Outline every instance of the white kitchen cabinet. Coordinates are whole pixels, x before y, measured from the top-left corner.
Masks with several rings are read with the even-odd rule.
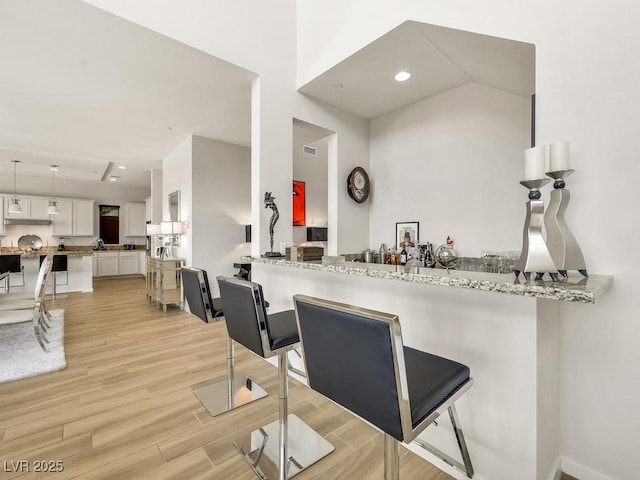
[[[146,253],[146,251],[140,251],[138,252],[139,256],[139,271],[141,274],[146,276],[147,274]]]
[[[73,200],[73,236],[94,236],[94,228],[96,215],[95,206],[95,201],[91,200]]]
[[[118,274],[123,275],[137,274],[141,272],[139,272],[139,256],[138,252],[134,251],[119,251],[118,265],[119,269]]]
[[[98,253],[96,252],[95,251],[92,255],[92,267],[93,277],[98,276]]]
[[[7,196],[7,201],[4,202],[3,210],[5,218],[11,218],[34,219],[41,220],[50,218],[47,213],[49,198],[47,197],[37,197],[21,196],[19,195],[18,197],[22,212],[17,214],[13,213],[9,214],[8,210],[11,196]]]
[[[152,201],[151,197],[147,197],[145,200],[145,221],[147,222],[151,222],[153,221],[152,216]]]
[[[119,274],[119,252],[115,251],[116,252],[97,252],[97,276],[113,276]]]
[[[57,215],[52,215],[53,233],[51,235],[61,237],[72,235],[72,200],[58,200],[57,203],[60,213]]]
[[[124,236],[146,236],[146,207],[145,203],[126,203],[125,208],[125,229]]]
[[[5,200],[5,198],[1,196],[0,195],[0,236],[4,235],[5,233],[4,218],[4,204],[9,200]]]

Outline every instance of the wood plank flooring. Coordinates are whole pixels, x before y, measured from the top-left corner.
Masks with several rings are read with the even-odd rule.
[[[65,344],[68,366],[65,370],[0,385],[0,479],[152,479],[157,480],[254,479],[254,475],[237,453],[231,442],[239,432],[250,431],[278,418],[277,369],[240,346],[236,346],[236,367],[241,373],[248,374],[270,394],[267,398],[217,417],[211,417],[193,394],[193,388],[226,377],[225,329],[223,323],[205,324],[195,317],[172,307],[164,314],[146,301],[144,283],[140,276],[114,279],[94,279],[94,293],[75,293],[51,303],[50,308],[65,308]],[[290,381],[289,411],[296,414],[336,446],[334,452],[296,477],[300,480],[383,479],[382,437],[378,432],[303,385]],[[402,448],[401,475],[403,480],[443,480],[452,478],[410,452]],[[36,460],[61,461],[65,470],[55,473],[40,473],[32,471]],[[11,467],[21,461],[29,461],[30,472]]]

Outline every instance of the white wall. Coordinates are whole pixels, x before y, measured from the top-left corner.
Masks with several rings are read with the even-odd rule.
[[[468,84],[372,120],[370,125],[372,190],[370,213],[370,246],[377,249],[380,244],[395,245],[395,222],[420,221],[419,243],[432,242],[435,248],[450,236],[454,239],[457,255],[479,257],[482,250],[520,250],[522,241],[522,225],[527,191],[517,183],[523,178],[523,152],[530,144],[530,100],[479,84]]]
[[[181,237],[181,245],[177,250],[176,255],[185,259],[185,265],[192,265],[192,238],[193,234],[192,215],[192,139],[190,135],[176,149],[163,159],[163,165],[162,188],[163,195],[162,204],[162,220],[169,220],[169,210],[168,195],[173,192],[180,191],[180,220],[188,225],[186,231],[187,233]]]
[[[640,63],[636,59],[640,44],[636,21],[640,14],[640,4],[629,0],[608,4],[544,0],[513,3],[506,0],[447,2],[412,0],[400,3],[389,0],[353,1],[328,0],[323,2],[298,2],[298,84],[302,84],[407,19],[419,21],[532,43],[536,45],[537,144],[566,139],[571,142],[573,166],[577,172],[567,180],[572,197],[567,213],[567,221],[582,247],[589,270],[594,273],[612,274],[615,278],[614,289],[595,305],[562,304],[560,359],[560,451],[563,457],[563,469],[584,480],[605,478],[623,480],[636,479],[640,464],[636,451],[640,416],[633,413],[640,402],[640,385],[637,368],[640,358],[636,339],[640,338],[640,330],[635,268],[640,262],[640,228],[629,211],[636,203],[635,192],[627,180],[640,175],[640,163],[635,160],[640,98]],[[609,255],[607,247],[613,243],[624,255]]]
[[[245,225],[250,224],[251,212],[251,173],[250,169],[251,153],[249,148],[200,137],[193,136],[192,216],[191,220],[192,240],[192,266],[207,270],[212,292],[217,296],[218,288],[215,278],[218,274],[230,276],[237,273],[238,269],[233,267],[233,263],[239,261],[241,256],[250,254],[250,244],[245,242]]]

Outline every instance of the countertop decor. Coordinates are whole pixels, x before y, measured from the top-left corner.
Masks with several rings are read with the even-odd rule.
[[[347,262],[329,265],[323,265],[318,263],[292,262],[287,260],[250,257],[251,262],[287,267],[337,273],[349,275],[391,279],[444,287],[453,287],[514,295],[581,303],[594,303],[613,285],[613,277],[608,275],[591,275],[586,278],[581,275],[570,274],[567,278],[560,281],[533,280],[526,282],[521,281],[511,273],[503,274],[480,272],[437,269],[430,268],[397,266],[356,262]]]

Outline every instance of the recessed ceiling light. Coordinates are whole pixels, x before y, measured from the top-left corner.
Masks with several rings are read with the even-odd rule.
[[[411,76],[411,73],[404,71],[400,71],[394,77],[396,81],[401,82],[408,80]]]
[[[111,177],[110,175],[109,181],[116,182],[118,181],[119,177],[120,176],[116,176],[112,175]]]
[[[120,168],[118,169],[124,170],[128,167],[125,167],[127,166],[121,165],[117,167]]]
[[[50,170],[53,171],[58,171],[59,169],[58,165],[53,164],[51,165],[50,166]]]

